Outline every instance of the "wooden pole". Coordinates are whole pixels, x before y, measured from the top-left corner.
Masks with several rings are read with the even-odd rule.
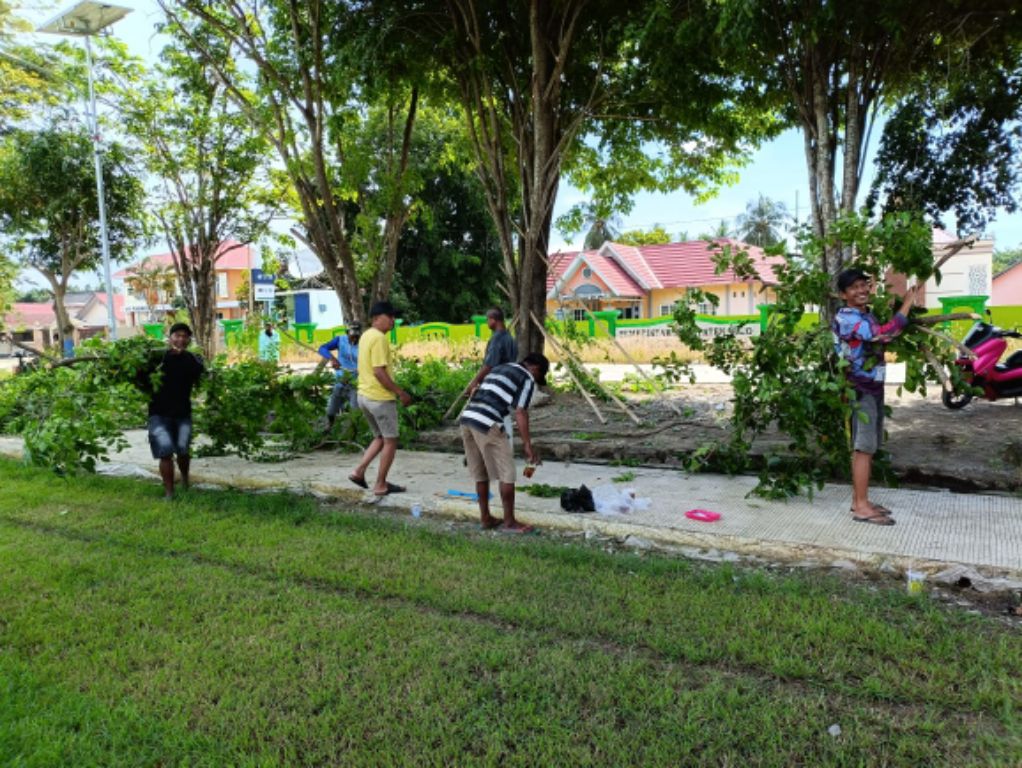
[[[615,337],[610,334],[610,324],[601,318],[594,314],[593,316],[600,322],[606,323],[609,337],[616,347],[633,366],[642,378],[654,388],[660,400],[679,416],[683,415],[679,407],[674,402],[667,398],[663,389],[654,377],[650,377],[632,357]]]
[[[951,258],[958,253],[965,247],[971,247],[977,239],[974,235],[973,237],[960,240],[946,245],[945,248],[947,252],[940,258],[934,266],[934,270],[938,269]]]
[[[607,420],[591,396],[585,389],[569,367],[565,366],[566,372],[588,403],[596,415],[601,424],[606,424]],[[530,316],[534,323],[539,327],[540,331],[546,340],[550,341],[549,337],[542,325],[536,318],[534,314],[530,310]]]
[[[942,315],[929,315],[916,317],[912,318],[912,323],[922,326],[929,326],[952,321],[972,319],[977,321],[982,319],[979,314],[967,312],[953,313]]]
[[[447,421],[454,412],[462,400],[469,392],[470,386],[466,386],[442,417],[442,421]]]
[[[632,413],[625,403],[606,387],[596,377],[592,377],[592,381],[600,390],[605,395],[624,413],[637,425],[641,425],[641,420]],[[558,352],[564,354],[577,365],[584,368],[584,363],[580,360],[565,346],[561,345],[551,337],[546,338],[554,347]]]
[[[281,335],[290,339],[299,346],[318,355],[319,355],[319,349],[304,343],[297,338],[281,328],[278,327],[278,331]]]
[[[976,357],[975,353],[970,349],[960,342],[948,335],[931,329],[925,326],[918,325],[914,328],[927,334],[941,339],[957,348],[961,354],[972,359]]]
[[[547,332],[534,313],[530,313],[530,317],[545,339],[553,348],[557,352],[581,367],[585,367],[569,350],[559,345]],[[596,386],[616,404],[619,409],[628,416],[637,425],[641,424],[640,420],[631,412],[623,402],[594,379]],[[565,365],[565,369],[572,380],[596,412],[604,425],[606,421],[593,400],[569,366]]]

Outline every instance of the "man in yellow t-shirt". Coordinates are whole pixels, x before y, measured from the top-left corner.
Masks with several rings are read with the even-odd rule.
[[[393,378],[390,346],[387,334],[394,328],[396,312],[390,302],[375,302],[370,311],[371,327],[362,335],[358,349],[358,403],[375,437],[364,453],[360,463],[348,478],[358,486],[368,489],[365,472],[379,454],[380,464],[373,492],[379,496],[406,491],[404,487],[387,482],[387,476],[396,455],[398,436],[397,399],[406,407],[412,402],[411,396],[397,385]]]

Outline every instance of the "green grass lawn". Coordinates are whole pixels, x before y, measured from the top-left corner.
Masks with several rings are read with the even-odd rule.
[[[161,503],[156,485],[103,478],[65,479],[0,461],[0,766],[456,765],[808,765],[1018,765],[1022,759],[1022,635],[991,620],[959,613],[889,590],[874,591],[827,576],[791,575],[603,551],[553,538],[470,534],[358,512],[341,512],[295,496],[196,491],[174,504]],[[835,739],[826,730],[835,722],[843,731]]]

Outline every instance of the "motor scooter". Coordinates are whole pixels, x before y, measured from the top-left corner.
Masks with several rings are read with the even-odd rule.
[[[962,340],[963,345],[973,352],[974,356],[960,355],[955,362],[962,370],[964,380],[974,388],[982,389],[982,397],[991,401],[1011,397],[1017,398],[1022,397],[1022,350],[1015,351],[1003,361],[999,362],[1007,347],[1007,338],[1022,338],[1022,333],[1016,330],[1006,330],[978,320]],[[972,390],[960,392],[943,389],[942,400],[947,408],[955,410],[965,407],[975,396]]]

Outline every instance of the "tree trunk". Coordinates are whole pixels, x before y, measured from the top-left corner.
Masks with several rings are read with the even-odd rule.
[[[65,340],[73,340],[74,329],[67,311],[65,301],[67,285],[65,281],[58,280],[54,275],[43,272],[44,275],[50,283],[53,294],[53,306],[57,323],[61,336],[61,347]]]
[[[205,355],[211,358],[216,354],[216,280],[213,253],[200,253],[193,269],[194,311],[192,318],[196,342]]]

